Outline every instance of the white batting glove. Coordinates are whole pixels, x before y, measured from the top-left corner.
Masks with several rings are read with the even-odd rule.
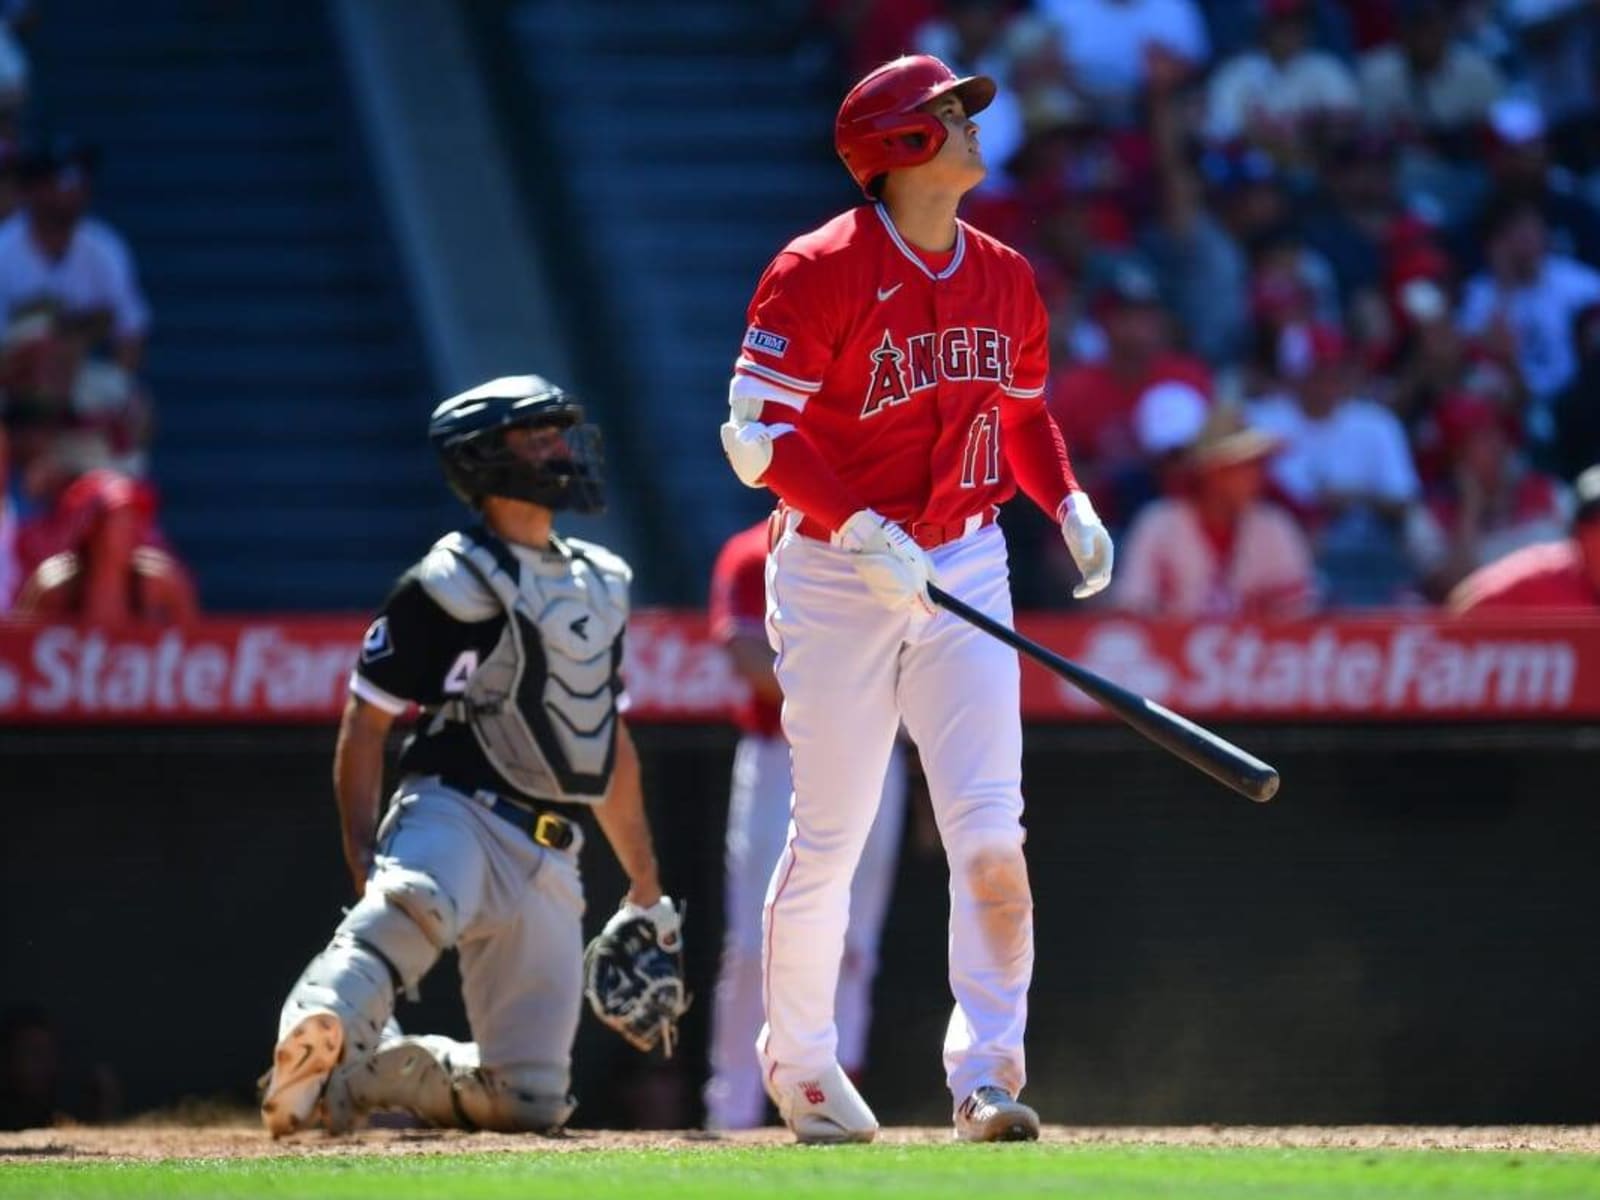
[[[1087,494],[1082,491],[1072,491],[1062,505],[1061,528],[1063,539],[1082,576],[1082,581],[1072,589],[1074,598],[1085,599],[1103,590],[1111,582],[1114,554],[1114,549],[1109,533],[1095,511]]]
[[[839,531],[838,544],[852,555],[852,564],[877,599],[889,609],[918,608],[931,615],[935,609],[927,590],[928,583],[936,581],[932,563],[928,555],[901,527],[868,508],[852,514]]]

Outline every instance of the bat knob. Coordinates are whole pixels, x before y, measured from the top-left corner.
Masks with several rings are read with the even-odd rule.
[[[1273,800],[1277,793],[1281,782],[1280,775],[1275,769],[1267,768],[1265,772],[1252,779],[1248,797],[1257,803],[1267,803]]]

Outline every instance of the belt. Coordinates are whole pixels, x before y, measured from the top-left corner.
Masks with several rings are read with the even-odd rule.
[[[554,812],[536,810],[485,789],[480,789],[471,793],[472,799],[502,819],[517,827],[538,845],[560,851],[570,849],[578,839],[578,829],[576,823]]]
[[[990,504],[983,512],[972,514],[963,520],[950,522],[913,522],[903,528],[923,550],[933,550],[970,534],[995,522],[998,508]],[[796,510],[781,507],[776,515],[780,537],[782,527],[791,528],[802,536],[821,541],[834,542],[834,536],[823,523]]]

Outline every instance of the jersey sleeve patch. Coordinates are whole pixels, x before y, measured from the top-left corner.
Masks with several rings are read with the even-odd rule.
[[[764,330],[752,324],[748,329],[743,344],[746,349],[763,353],[776,358],[782,358],[789,346],[789,338]]]
[[[388,617],[384,615],[374,620],[367,630],[363,638],[360,658],[363,663],[373,663],[394,654],[394,647],[390,637]]]

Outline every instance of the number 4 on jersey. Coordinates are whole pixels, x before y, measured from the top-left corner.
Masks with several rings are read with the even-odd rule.
[[[970,426],[964,452],[961,488],[975,488],[979,482],[987,486],[1000,482],[999,450],[1000,416],[998,407],[992,407],[979,413]],[[978,478],[981,462],[982,480]]]

